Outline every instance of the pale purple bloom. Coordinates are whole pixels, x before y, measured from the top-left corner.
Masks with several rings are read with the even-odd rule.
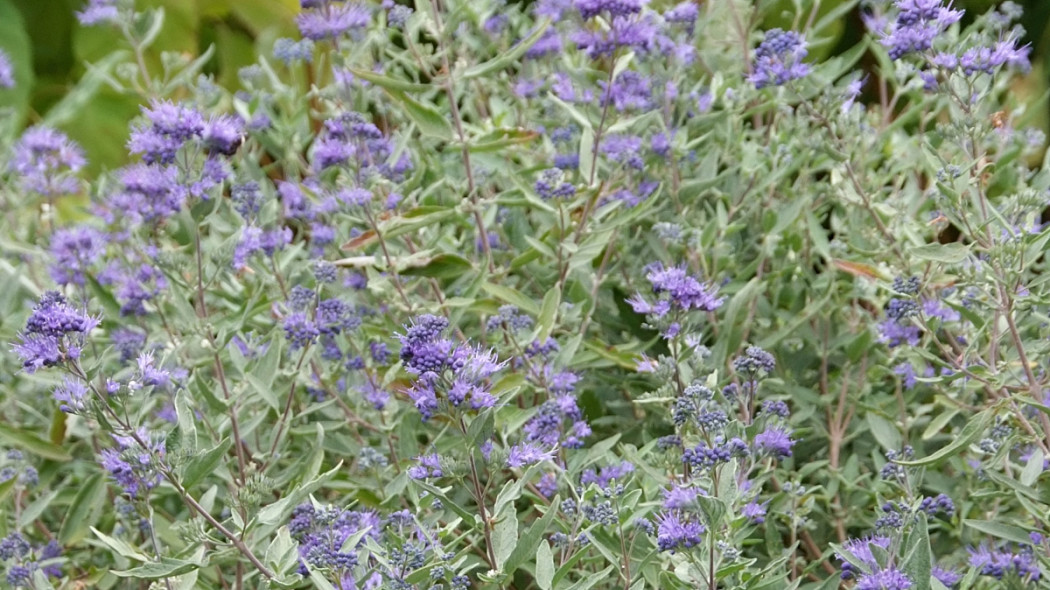
[[[270,342],[260,342],[254,334],[247,334],[243,335],[237,334],[229,341],[235,346],[242,356],[248,359],[254,359],[266,354],[270,347]]]
[[[969,564],[979,571],[981,575],[989,576],[1000,579],[1009,574],[1013,573],[1023,580],[1039,580],[1041,576],[1041,570],[1033,552],[1031,546],[1022,546],[1015,552],[1006,547],[996,548],[983,544],[976,548],[969,548],[970,557]]]
[[[932,576],[948,588],[952,588],[964,577],[959,573],[952,569],[935,565],[932,569]]]
[[[748,80],[758,89],[773,85],[778,86],[807,75],[810,71],[810,66],[802,62],[808,53],[805,40],[801,35],[793,31],[784,31],[778,28],[766,31],[764,39],[755,52],[755,57]]]
[[[13,88],[16,84],[14,76],[14,69],[9,54],[0,48],[0,88]]]
[[[741,511],[741,514],[754,524],[760,524],[764,522],[767,513],[766,504],[753,501],[751,501],[744,506]]]
[[[906,590],[912,587],[912,581],[903,573],[894,567],[878,570],[874,573],[860,576],[855,587],[856,590]]]
[[[795,441],[790,438],[790,432],[780,426],[771,426],[754,437],[754,446],[757,451],[764,452],[778,458],[790,457],[792,454],[792,448]]]
[[[49,291],[44,293],[28,319],[25,328],[19,335],[21,342],[14,344],[14,350],[22,359],[25,370],[31,373],[41,368],[58,365],[62,360],[78,358],[86,335],[99,324],[99,320],[71,306],[61,294],[55,291]]]
[[[119,20],[119,11],[117,5],[117,0],[89,0],[88,3],[82,10],[75,13],[77,18],[81,25],[90,26],[102,23],[117,23]]]
[[[205,148],[212,152],[228,156],[236,152],[242,141],[243,133],[242,123],[239,119],[226,115],[218,115],[210,118],[205,124],[202,131],[202,140]]]
[[[897,18],[890,27],[889,32],[884,34],[882,44],[887,47],[891,59],[898,59],[911,52],[921,52],[931,48],[934,40],[950,26],[961,19],[963,11],[944,6],[942,0],[896,0],[895,5],[898,10]]]
[[[843,545],[843,549],[853,558],[869,568],[877,568],[878,564],[870,546],[876,546],[882,549],[888,549],[891,542],[890,537],[880,536],[869,536],[865,537],[850,539]],[[856,576],[856,566],[851,563],[841,554],[835,554],[842,563],[842,579],[849,579]]]
[[[128,143],[128,148],[133,153],[142,154],[144,162],[167,164],[172,163],[179,148],[192,139],[200,137],[205,127],[205,123],[201,114],[193,107],[165,101],[152,100],[149,107],[142,107],[142,111],[148,122],[134,124]]]
[[[573,4],[580,14],[582,18],[588,19],[603,13],[616,17],[631,15],[641,12],[644,5],[647,4],[647,0],[574,0]]]
[[[647,266],[647,278],[652,286],[653,293],[659,298],[651,303],[639,294],[627,301],[637,313],[651,314],[661,318],[675,308],[685,311],[695,310],[706,311],[715,311],[725,300],[716,296],[717,288],[711,285],[705,285],[687,274],[683,267],[667,267],[658,262]]]
[[[315,10],[310,10],[300,13],[297,18],[297,23],[302,36],[307,39],[318,41],[328,38],[335,39],[347,33],[358,33],[368,26],[371,20],[371,11],[369,7],[355,2],[337,3],[327,3]]]
[[[529,59],[536,59],[561,53],[562,49],[562,42],[561,37],[555,28],[551,27],[545,31],[538,40],[525,52],[525,57]]]
[[[693,517],[681,515],[676,509],[662,513],[657,519],[658,524],[657,531],[657,543],[660,550],[673,552],[679,549],[687,549],[702,543],[705,527]]]
[[[628,475],[634,472],[635,467],[631,462],[623,461],[620,463],[606,466],[597,471],[592,468],[586,469],[582,474],[580,478],[580,483],[584,486],[593,483],[604,489],[609,487],[611,482],[615,480],[621,481]]]
[[[648,110],[652,108],[652,91],[650,79],[634,71],[625,71],[615,78],[610,86],[603,82],[598,82],[602,88],[601,100],[603,104],[611,103],[617,111],[634,110]]]
[[[86,384],[78,378],[66,376],[61,386],[55,388],[53,392],[53,398],[60,403],[60,410],[67,413],[74,414],[81,412],[86,408],[85,399],[88,395],[89,390]]]
[[[555,455],[555,448],[545,450],[534,443],[526,442],[512,446],[507,459],[507,466],[513,468],[519,468],[544,461],[553,459]]]
[[[700,488],[688,487],[682,487],[674,484],[671,488],[663,492],[664,497],[663,508],[669,510],[686,509],[692,507],[701,492]]]
[[[289,65],[292,61],[302,61],[308,63],[312,61],[314,46],[314,42],[310,39],[303,39],[298,42],[292,39],[286,38],[279,38],[274,42],[273,54],[275,58]]]
[[[444,474],[440,464],[440,457],[436,454],[428,454],[417,457],[419,464],[410,468],[408,471],[409,476],[414,479],[441,478]]]
[[[76,192],[79,186],[75,175],[86,163],[83,152],[79,145],[63,133],[45,126],[37,126],[26,130],[13,147],[13,154],[9,166],[24,189],[46,196],[54,196]]]
[[[84,286],[86,282],[86,274],[91,266],[97,262],[106,249],[107,243],[106,234],[89,226],[79,226],[72,228],[61,228],[52,235],[50,249],[55,261],[49,268],[52,278],[58,285],[71,285]]]

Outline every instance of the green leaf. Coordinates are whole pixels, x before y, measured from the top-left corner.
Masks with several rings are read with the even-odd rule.
[[[324,483],[333,477],[342,467],[342,460],[330,470],[307,482],[298,486],[285,497],[261,509],[257,515],[258,522],[268,525],[275,525],[284,521],[293,509]]]
[[[507,510],[504,510],[502,517],[495,525],[493,531],[493,549],[497,567],[501,570],[513,552],[518,542],[518,520],[512,504],[509,504]]]
[[[607,582],[614,569],[612,565],[603,570],[592,574],[585,577],[576,583],[566,589],[567,590],[588,590],[596,584],[600,582]]]
[[[148,562],[140,566],[127,570],[112,572],[115,576],[139,579],[158,579],[171,577],[187,573],[200,568],[200,564],[193,562],[166,557],[161,557],[159,561],[154,561]]]
[[[432,89],[433,87],[429,85],[416,83],[393,78],[367,70],[350,67],[349,70],[354,76],[372,83],[387,90],[407,92],[424,92]]]
[[[280,412],[281,408],[277,395],[272,388],[272,383],[268,385],[261,379],[254,374],[247,372],[244,376],[245,379],[252,388],[267,405],[275,411]]]
[[[553,288],[545,294],[538,319],[539,329],[538,342],[545,342],[550,335],[553,329],[562,294],[560,288]]]
[[[500,300],[510,303],[516,306],[521,310],[534,316],[538,316],[540,312],[540,308],[536,305],[535,301],[515,289],[492,283],[484,283],[481,287],[484,291]]]
[[[904,543],[904,558],[902,562],[901,569],[913,582],[912,590],[930,590],[930,582],[933,563],[926,518],[925,514],[919,513],[916,521]]]
[[[921,436],[922,440],[928,440],[937,435],[960,411],[955,408],[950,408],[943,411],[933,418]]]
[[[104,473],[94,473],[82,482],[66,514],[60,529],[58,537],[61,545],[69,546],[77,543],[85,537],[90,527],[97,518],[105,504],[106,496],[106,485]]]
[[[971,519],[964,519],[963,524],[969,527],[1001,539],[1027,545],[1031,543],[1028,531],[1020,527],[996,521],[992,521]]]
[[[474,269],[473,264],[464,257],[454,254],[439,254],[420,266],[409,267],[399,271],[402,276],[419,276],[449,279],[455,279]]]
[[[534,555],[539,544],[558,511],[554,508],[560,504],[560,498],[556,497],[543,517],[533,523],[519,539],[504,567],[504,573],[509,576],[519,567]]]
[[[924,458],[910,461],[897,461],[900,465],[911,466],[929,466],[936,465],[953,456],[967,447],[983,433],[991,419],[990,410],[985,410],[972,417],[956,438],[950,443],[938,451]]]
[[[123,557],[137,561],[146,562],[150,561],[149,557],[123,540],[111,537],[99,531],[93,527],[89,528],[103,543]]]
[[[29,105],[34,83],[33,48],[30,36],[27,32],[22,13],[12,0],[0,0],[0,48],[8,54],[13,67],[14,87],[9,89],[0,89],[0,108],[11,107],[14,111],[14,117],[0,117],[0,140],[3,136],[15,133],[21,126],[23,117]]]
[[[586,182],[590,183],[596,163],[595,154],[595,134],[589,125],[583,127],[581,133],[579,149],[579,169],[581,178]]]
[[[72,456],[64,449],[43,439],[32,433],[14,427],[5,423],[0,423],[0,439],[15,446],[44,458],[62,462],[72,461]]]
[[[187,394],[185,389],[180,389],[175,396],[174,405],[176,412],[177,422],[179,431],[181,450],[187,453],[195,453],[198,451],[197,440],[197,433],[195,423],[196,418],[187,398]]]
[[[444,141],[450,141],[453,136],[452,126],[447,115],[441,113],[432,105],[418,101],[401,90],[386,89],[387,93],[397,102],[401,105],[406,114],[416,124],[423,135],[435,137]]]
[[[486,75],[492,72],[501,70],[513,64],[531,48],[534,44],[540,40],[552,21],[548,19],[544,19],[531,34],[509,50],[486,62],[472,66],[463,71],[459,77],[465,80]]]
[[[213,448],[202,454],[192,457],[187,463],[184,469],[181,484],[187,489],[197,484],[216,469],[233,444],[231,438],[226,438]]]
[[[1027,462],[1020,475],[1020,480],[1023,485],[1028,486],[1032,486],[1037,480],[1043,471],[1044,455],[1041,449],[1036,448],[1031,454]]]
[[[918,259],[947,264],[956,264],[961,262],[969,256],[969,250],[965,245],[955,242],[946,244],[932,243],[910,249],[909,253]]]
[[[537,584],[541,590],[551,590],[555,570],[552,551],[548,542],[544,539],[539,545],[536,552],[535,575],[535,579]]]
[[[866,419],[871,433],[884,449],[891,450],[899,450],[903,444],[901,435],[897,427],[894,423],[879,415],[872,412],[867,412]]]
[[[87,70],[74,87],[64,94],[62,98],[49,109],[43,118],[42,123],[54,127],[59,127],[83,114],[84,110],[101,89],[117,65],[126,61],[130,53],[123,50],[119,50],[112,53],[96,63],[88,65]]]

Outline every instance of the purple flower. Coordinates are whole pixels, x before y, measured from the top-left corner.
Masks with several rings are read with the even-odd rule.
[[[653,292],[659,297],[655,303],[650,303],[639,294],[628,301],[636,312],[662,317],[675,308],[685,311],[694,310],[713,311],[721,306],[725,299],[716,297],[717,289],[710,285],[705,285],[687,274],[683,267],[664,267],[662,263],[657,262],[648,266],[647,278],[651,284]]]
[[[77,378],[67,376],[61,385],[55,388],[53,392],[53,398],[60,403],[59,407],[61,411],[71,414],[76,414],[82,412],[85,408],[85,398],[88,394],[88,388],[84,382]]]
[[[609,488],[612,481],[617,480],[622,481],[628,475],[634,472],[635,466],[630,462],[624,461],[618,464],[615,464],[604,467],[597,471],[592,468],[585,470],[580,477],[580,482],[583,487],[592,483],[603,489]]]
[[[894,567],[889,567],[870,574],[860,576],[857,581],[856,590],[906,590],[912,587],[912,581],[904,574]]]
[[[149,163],[172,164],[179,148],[190,140],[201,136],[205,125],[202,115],[192,107],[165,101],[152,100],[149,107],[142,107],[142,111],[148,122],[134,125],[128,142],[128,148],[133,153],[142,154],[145,162]]]
[[[785,458],[792,456],[792,447],[795,441],[790,438],[790,432],[783,427],[779,426],[770,426],[754,437],[754,446],[757,451],[767,453],[777,458]]]
[[[13,88],[16,84],[14,76],[14,69],[9,54],[0,48],[0,88]]]
[[[771,374],[775,367],[775,359],[772,355],[761,348],[756,346],[749,346],[744,356],[734,359],[733,364],[734,369],[738,372],[754,375],[760,372],[767,374]]]
[[[229,156],[236,152],[242,141],[244,129],[240,120],[227,115],[211,116],[204,125],[201,136],[204,147],[210,152]]]
[[[990,576],[1000,580],[1005,576],[1012,573],[1017,575],[1020,579],[1033,581],[1041,579],[1041,571],[1031,546],[1021,546],[1015,553],[1005,546],[998,548],[983,544],[976,548],[969,548],[970,557],[969,564],[979,571],[981,575]]]
[[[124,190],[112,196],[109,203],[111,214],[126,216],[137,222],[143,221],[153,223],[160,222],[180,211],[187,195],[187,190],[177,183],[177,170],[173,167],[150,166],[140,163],[126,167],[119,173]]]
[[[588,19],[598,15],[604,12],[613,17],[626,16],[639,13],[648,0],[574,0],[573,5],[579,11],[580,15],[583,19]]]
[[[645,166],[640,154],[643,143],[642,138],[636,136],[617,134],[613,134],[604,138],[601,144],[600,151],[612,161],[617,163],[626,164],[632,167],[640,170]]]
[[[287,338],[292,344],[291,350],[308,347],[320,335],[320,331],[315,323],[309,319],[305,313],[301,312],[295,312],[285,317],[283,321],[283,326]]]
[[[764,39],[756,50],[752,72],[747,78],[758,90],[771,85],[778,86],[807,75],[811,68],[801,60],[808,54],[805,40],[801,35],[793,31],[784,31],[778,28],[766,31]]]
[[[120,450],[110,448],[101,450],[100,463],[117,484],[121,486],[126,494],[133,498],[137,498],[143,492],[153,488],[160,482],[161,476],[157,469],[157,463],[163,460],[166,454],[165,444],[163,438],[155,438],[143,429],[139,429],[136,437],[149,447],[144,449],[134,437],[114,436]]]
[[[327,38],[336,39],[348,33],[358,33],[369,25],[371,18],[371,11],[369,7],[353,2],[338,3],[334,2],[325,2],[321,7],[300,13],[297,18],[297,22],[300,32],[304,38],[317,41]]]
[[[116,298],[121,304],[120,314],[126,316],[143,316],[148,314],[145,304],[153,299],[168,287],[167,279],[159,269],[148,264],[141,264],[136,267],[117,270],[104,277],[100,277],[100,281],[107,285],[111,281],[117,285],[115,294]]]
[[[507,466],[513,468],[519,468],[544,461],[554,459],[556,449],[553,448],[545,450],[541,447],[531,442],[525,442],[513,446],[510,451],[507,460]]]
[[[934,565],[932,569],[931,575],[948,588],[953,588],[962,579],[962,575],[952,569]]]
[[[65,134],[45,126],[37,126],[26,130],[13,147],[13,154],[9,166],[21,185],[26,190],[49,197],[76,192],[79,188],[75,173],[85,165],[86,161],[81,148]]]
[[[290,229],[286,227],[265,232],[258,227],[248,226],[243,229],[241,238],[235,249],[233,257],[233,267],[238,270],[245,266],[249,257],[260,252],[271,257],[275,252],[291,242],[292,234]]]
[[[1027,45],[1018,48],[1016,36],[998,41],[993,47],[980,47],[967,49],[958,59],[958,65],[967,76],[979,72],[991,74],[997,69],[1004,66],[1016,68],[1025,71],[1030,69],[1029,55],[1031,51],[1031,47]]]
[[[504,305],[499,308],[497,315],[489,317],[486,323],[486,330],[492,332],[500,329],[505,328],[512,332],[516,332],[531,329],[533,322],[532,318],[528,315],[521,312],[517,306],[511,305]]]
[[[888,48],[889,57],[895,60],[913,52],[921,52],[931,48],[935,38],[962,17],[963,11],[943,6],[942,0],[896,0],[895,5],[898,10],[898,14],[888,33],[883,34],[882,44]]]
[[[664,12],[663,16],[664,20],[670,23],[678,23],[688,25],[690,32],[698,17],[699,11],[697,4],[688,0],[678,4]]]
[[[644,111],[652,108],[652,91],[650,79],[636,72],[628,70],[622,73],[613,80],[612,84],[607,86],[605,82],[600,82],[602,89],[602,104],[611,104],[620,112],[627,110],[639,110]]]
[[[408,471],[409,476],[414,479],[441,478],[444,474],[440,464],[440,457],[436,454],[429,454],[417,457],[418,465],[411,467]]]
[[[288,524],[290,535],[297,541],[300,560],[300,574],[308,575],[311,567],[336,573],[340,580],[339,586],[343,588],[359,588],[352,576],[352,570],[358,563],[357,551],[363,547],[368,540],[379,541],[383,530],[383,522],[376,513],[369,511],[352,511],[329,506],[316,508],[309,502],[294,508]],[[378,584],[368,583],[365,588],[378,588]],[[348,543],[352,536],[358,540],[353,543]]]
[[[127,362],[138,357],[146,342],[146,335],[136,330],[129,328],[119,328],[110,332],[110,337],[114,347],[120,354],[122,363]]]
[[[119,11],[117,5],[117,0],[89,0],[87,5],[80,11],[76,12],[76,16],[81,25],[90,26],[102,23],[117,23],[119,20]]]
[[[537,42],[532,45],[525,53],[526,59],[536,59],[561,53],[563,48],[562,43],[562,39],[555,28],[551,27],[546,30]]]
[[[658,48],[660,25],[652,15],[646,15],[642,17],[617,17],[613,19],[610,31],[599,31],[587,29],[577,31],[570,36],[580,50],[585,52],[589,58],[594,59],[613,56],[618,49],[625,48],[631,49],[641,53],[648,53]]]
[[[843,544],[843,549],[853,558],[869,568],[875,568],[880,567],[871,549],[872,545],[885,549],[889,548],[891,541],[890,537],[880,536],[871,536],[852,539]],[[836,557],[842,562],[842,579],[850,579],[856,576],[856,566],[851,563],[841,554],[837,553]]]
[[[308,63],[312,61],[314,46],[312,39],[303,39],[297,42],[295,40],[287,38],[279,38],[274,42],[273,54],[275,58],[283,62],[287,65],[294,61],[302,61]]]
[[[41,298],[27,321],[25,328],[20,334],[21,342],[14,345],[14,350],[23,359],[23,367],[30,373],[42,367],[55,366],[66,358],[73,359],[78,358],[84,339],[88,333],[98,325],[99,321],[72,307],[60,293],[48,290]]]
[[[149,351],[140,354],[137,361],[140,376],[144,385],[162,388],[166,387],[171,381],[171,375],[170,371],[156,367],[154,363],[153,352]]]
[[[742,508],[741,514],[754,524],[760,524],[764,522],[767,512],[766,505],[751,501]]]
[[[84,286],[86,282],[86,274],[89,268],[97,262],[106,249],[107,241],[105,234],[89,226],[79,226],[74,228],[65,228],[56,230],[52,236],[50,250],[56,262],[48,268],[53,280],[60,285],[71,285]]]
[[[705,528],[695,517],[685,516],[681,511],[673,510],[662,513],[657,519],[657,543],[660,550],[674,552],[680,549],[687,549],[700,544],[703,539]]]
[[[679,510],[691,508],[694,504],[698,496],[701,495],[701,490],[693,487],[682,487],[674,484],[671,488],[663,491],[664,499],[663,508],[667,510]]]

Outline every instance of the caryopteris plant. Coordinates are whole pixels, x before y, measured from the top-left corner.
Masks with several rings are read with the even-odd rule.
[[[299,38],[257,37],[255,62],[222,84],[212,74],[222,55],[158,52],[153,43],[179,13],[122,0],[91,0],[76,13],[81,26],[104,28],[114,51],[48,112],[0,111],[0,444],[0,564],[11,588],[240,588],[586,590],[696,589],[925,590],[1039,587],[1050,560],[1050,286],[1047,259],[1050,182],[1037,115],[1046,104],[1019,90],[1035,59],[1013,2],[973,15],[957,1],[536,0],[302,1],[295,17]],[[60,125],[102,91],[135,98],[142,107],[122,136],[71,139]],[[32,83],[25,63],[0,35],[0,104]],[[107,169],[89,161],[100,145],[124,149],[124,165]],[[842,36],[846,18],[867,28],[853,37]]]

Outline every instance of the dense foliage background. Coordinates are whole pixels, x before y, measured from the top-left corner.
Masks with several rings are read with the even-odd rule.
[[[327,0],[0,2],[0,341],[0,564],[10,587],[189,588],[810,588],[907,589],[1038,587],[1050,562],[1050,495],[1044,490],[1050,455],[1050,293],[1045,276],[1050,190],[1045,151],[1049,4],[926,0],[677,2],[626,0],[343,2]]]

